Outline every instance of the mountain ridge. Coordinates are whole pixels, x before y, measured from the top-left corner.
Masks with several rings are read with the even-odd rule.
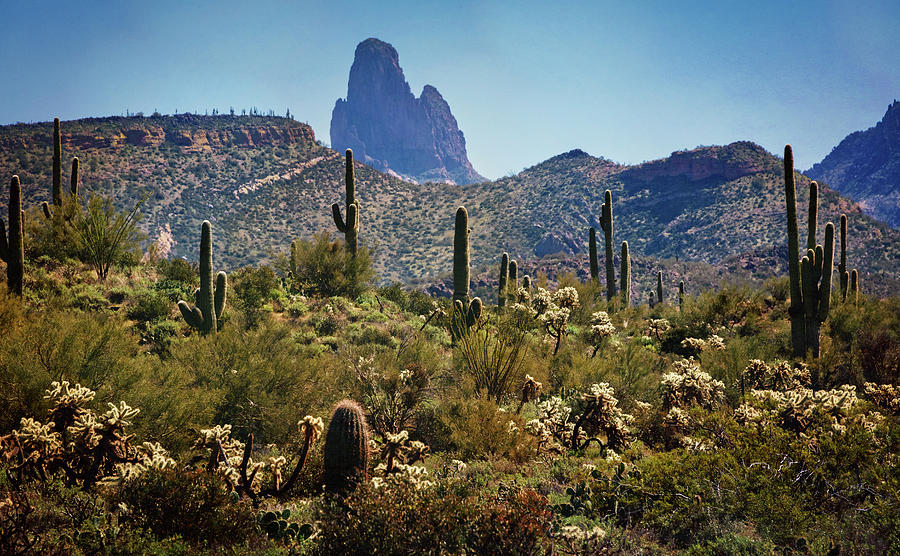
[[[439,183],[415,184],[384,174],[356,161],[357,193],[361,206],[360,241],[375,248],[377,269],[383,281],[433,282],[449,272],[452,253],[453,218],[457,206],[466,205],[470,215],[473,269],[491,269],[505,250],[522,264],[545,268],[541,260],[583,260],[587,253],[587,227],[597,227],[604,189],[612,189],[617,243],[628,240],[635,259],[693,261],[763,276],[785,238],[782,160],[750,142],[735,143],[675,152],[675,156],[634,166],[622,165],[575,149],[550,158],[507,178],[463,187]],[[171,255],[195,260],[200,221],[212,220],[217,267],[227,268],[273,261],[291,239],[333,229],[329,206],[343,196],[343,155],[319,144],[307,125],[283,118],[210,116],[115,119],[62,122],[63,138],[85,128],[98,135],[119,136],[153,122],[173,132],[205,129],[237,133],[239,128],[289,127],[295,131],[265,137],[291,139],[263,144],[207,143],[201,147],[167,143],[86,148],[64,140],[64,161],[77,154],[82,160],[83,190],[111,194],[119,207],[127,207],[145,191],[152,193],[144,207],[143,227],[153,238],[170,237]],[[820,236],[826,221],[837,223],[841,212],[850,216],[850,266],[860,268],[865,291],[887,293],[900,291],[900,276],[894,262],[900,255],[900,232],[863,214],[857,204],[825,186],[820,190]],[[52,123],[0,127],[0,144],[27,143],[30,147],[0,152],[0,168],[5,175],[21,175],[26,204],[33,207],[49,197]],[[798,206],[802,223],[809,179],[798,173]],[[586,271],[587,265],[580,262],[568,268]],[[713,280],[719,271],[702,271]]]

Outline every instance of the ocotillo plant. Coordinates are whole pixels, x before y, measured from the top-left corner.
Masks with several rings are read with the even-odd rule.
[[[7,263],[7,278],[8,290],[20,296],[23,294],[24,274],[24,213],[21,208],[21,189],[19,177],[15,175],[11,179],[9,198],[9,236],[7,240],[6,225],[0,218],[0,230],[3,234],[0,238],[0,259]]]
[[[679,304],[679,308],[683,308],[685,289],[685,284],[683,280],[682,279],[679,283],[679,298],[678,296]]]
[[[501,307],[505,306],[507,299],[507,286],[508,272],[509,258],[508,253],[503,253],[501,259],[499,275],[498,298],[498,307]]]
[[[597,255],[596,235],[596,231],[594,227],[590,227],[589,232],[589,260],[591,279],[594,283],[599,283],[599,269]]]
[[[369,434],[363,410],[356,402],[344,399],[335,406],[326,434],[323,451],[323,480],[326,492],[340,496],[345,496],[351,492],[360,484],[366,481],[368,476],[369,448]]]
[[[840,262],[838,266],[838,271],[840,282],[840,289],[842,297],[842,301],[846,301],[849,277],[846,265],[846,261],[847,219],[847,215],[842,213],[840,223],[840,239],[841,249]]]
[[[357,254],[357,248],[359,224],[359,204],[355,197],[355,182],[352,149],[346,149],[345,189],[346,221],[342,218],[339,204],[335,202],[332,206],[332,212],[334,221],[339,232],[345,234],[345,242],[347,250],[355,257]]]
[[[813,357],[819,357],[819,337],[820,325],[826,320],[830,309],[831,285],[833,270],[834,240],[834,224],[828,223],[826,227],[824,248],[820,245],[808,250],[801,262],[802,291],[805,319],[806,350],[811,350]]]
[[[187,323],[204,335],[217,332],[217,321],[221,318],[226,300],[227,286],[227,274],[221,270],[216,276],[215,283],[213,287],[212,262],[211,226],[210,221],[203,221],[201,228],[200,259],[200,287],[195,292],[195,306],[190,306],[186,301],[179,301],[177,305]]]
[[[604,232],[605,238],[606,277],[607,289],[607,300],[610,301],[616,296],[616,288],[615,269],[613,257],[613,223],[611,203],[611,191],[606,189],[601,212],[601,226]]]
[[[622,297],[624,307],[628,307],[630,305],[631,283],[631,264],[628,243],[627,241],[623,241],[621,247],[621,266],[620,273]]]
[[[661,304],[663,301],[663,293],[662,276],[662,272],[658,270],[657,279],[657,302]]]

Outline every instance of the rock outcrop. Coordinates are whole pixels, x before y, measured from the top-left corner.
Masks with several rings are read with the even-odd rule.
[[[467,158],[464,136],[451,112],[448,104],[433,86],[426,85],[418,99],[413,95],[399,64],[397,51],[389,44],[371,37],[357,46],[349,77],[347,99],[337,99],[333,112],[330,129],[332,148],[340,152],[348,148],[353,149],[355,159],[382,171],[389,171],[416,182],[437,181],[464,184],[486,181],[484,177],[476,172]]]
[[[850,134],[821,161],[806,172],[811,178],[823,181],[836,190],[858,202],[867,214],[886,222],[894,228],[900,228],[900,102],[895,100],[888,108],[882,120],[872,128]]]

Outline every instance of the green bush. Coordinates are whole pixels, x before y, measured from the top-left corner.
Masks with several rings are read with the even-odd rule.
[[[292,262],[288,257],[283,259],[282,267],[290,271],[293,278],[290,285],[292,289],[304,294],[324,297],[339,296],[354,299],[369,287],[374,278],[370,253],[368,248],[360,246],[356,258],[346,251],[342,240],[332,241],[329,232],[315,235],[312,240],[298,240],[294,242],[293,249],[295,255]]]

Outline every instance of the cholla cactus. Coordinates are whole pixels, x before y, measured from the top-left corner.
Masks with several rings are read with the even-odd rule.
[[[558,532],[552,536],[561,542],[559,548],[562,554],[572,555],[595,554],[605,554],[603,546],[607,544],[606,537],[607,533],[602,527],[596,526],[590,529],[584,529],[576,525],[567,525],[561,527]]]
[[[99,482],[114,482],[119,479],[135,476],[150,468],[168,467],[175,464],[159,444],[148,443],[138,446],[131,446],[132,435],[125,431],[139,411],[123,401],[118,404],[110,403],[108,411],[99,415],[87,406],[95,396],[94,392],[77,384],[73,387],[66,381],[52,383],[45,396],[53,405],[48,413],[52,421],[44,424],[32,418],[23,418],[19,428],[3,439],[4,453],[7,460],[17,459],[19,463],[9,469],[10,477],[19,482],[30,479],[45,479],[59,475],[67,485],[89,487]]]
[[[538,438],[539,447],[560,452],[560,447],[572,449],[583,449],[593,441],[610,450],[618,450],[628,445],[631,440],[630,425],[634,418],[620,409],[613,390],[608,383],[598,383],[592,385],[587,392],[581,394],[575,393],[568,403],[555,396],[539,404],[539,417],[526,423],[526,431]],[[606,438],[605,442],[598,437],[602,434]]]
[[[762,361],[754,359],[750,360],[742,375],[742,391],[745,387],[749,389],[789,390],[801,387],[808,387],[812,379],[808,367],[802,362],[793,367],[789,361],[776,361],[772,367]]]
[[[404,430],[394,434],[388,433],[386,436],[386,441],[382,450],[382,456],[385,460],[383,469],[385,476],[399,471],[399,466],[404,464],[410,466],[423,459],[427,456],[430,450],[429,447],[420,441],[410,441],[408,432]]]
[[[556,339],[555,346],[553,353],[555,356],[558,352],[562,338],[567,332],[568,322],[571,314],[570,309],[557,307],[554,303],[551,307],[538,317],[550,336]]]
[[[693,338],[686,338],[681,342],[681,346],[691,350],[698,354],[699,354],[705,351],[720,351],[725,349],[724,339],[714,334],[707,339]]]
[[[537,287],[531,297],[531,307],[535,312],[539,316],[549,310],[554,304],[552,294],[545,289],[540,287]]]
[[[890,384],[878,384],[867,382],[864,385],[864,392],[866,397],[879,407],[891,412],[895,415],[900,415],[900,388]]]
[[[663,408],[667,411],[675,407],[687,409],[694,405],[699,405],[708,409],[718,406],[724,399],[724,384],[720,381],[714,379],[707,373],[701,370],[698,363],[691,358],[675,362],[673,371],[663,375],[660,386],[663,403]]]
[[[526,375],[522,389],[520,403],[517,409],[516,413],[519,414],[524,404],[532,400],[536,399],[542,388],[542,383],[537,381],[530,375]]]
[[[671,327],[670,322],[666,319],[650,319],[648,326],[648,330],[649,334],[656,336],[657,340],[661,340],[661,335],[667,332]]]
[[[595,346],[591,357],[594,357],[599,349],[603,344],[606,339],[615,333],[615,328],[607,312],[603,311],[599,311],[592,314],[591,319],[590,337],[591,343]]]
[[[553,302],[559,307],[565,309],[574,310],[580,307],[579,296],[577,290],[573,287],[563,287],[554,292],[553,297]]]
[[[811,427],[817,423],[823,424],[829,428],[831,433],[844,433],[852,411],[859,401],[854,385],[843,385],[839,388],[830,390],[813,390],[805,388],[798,388],[784,392],[769,390],[753,390],[751,401],[753,406],[759,409],[759,413],[754,415],[755,419],[747,419],[755,421],[765,420],[776,424],[782,428],[796,432],[805,437],[809,436]],[[749,412],[745,409],[741,412],[744,419]],[[860,416],[864,421],[866,417]]]

